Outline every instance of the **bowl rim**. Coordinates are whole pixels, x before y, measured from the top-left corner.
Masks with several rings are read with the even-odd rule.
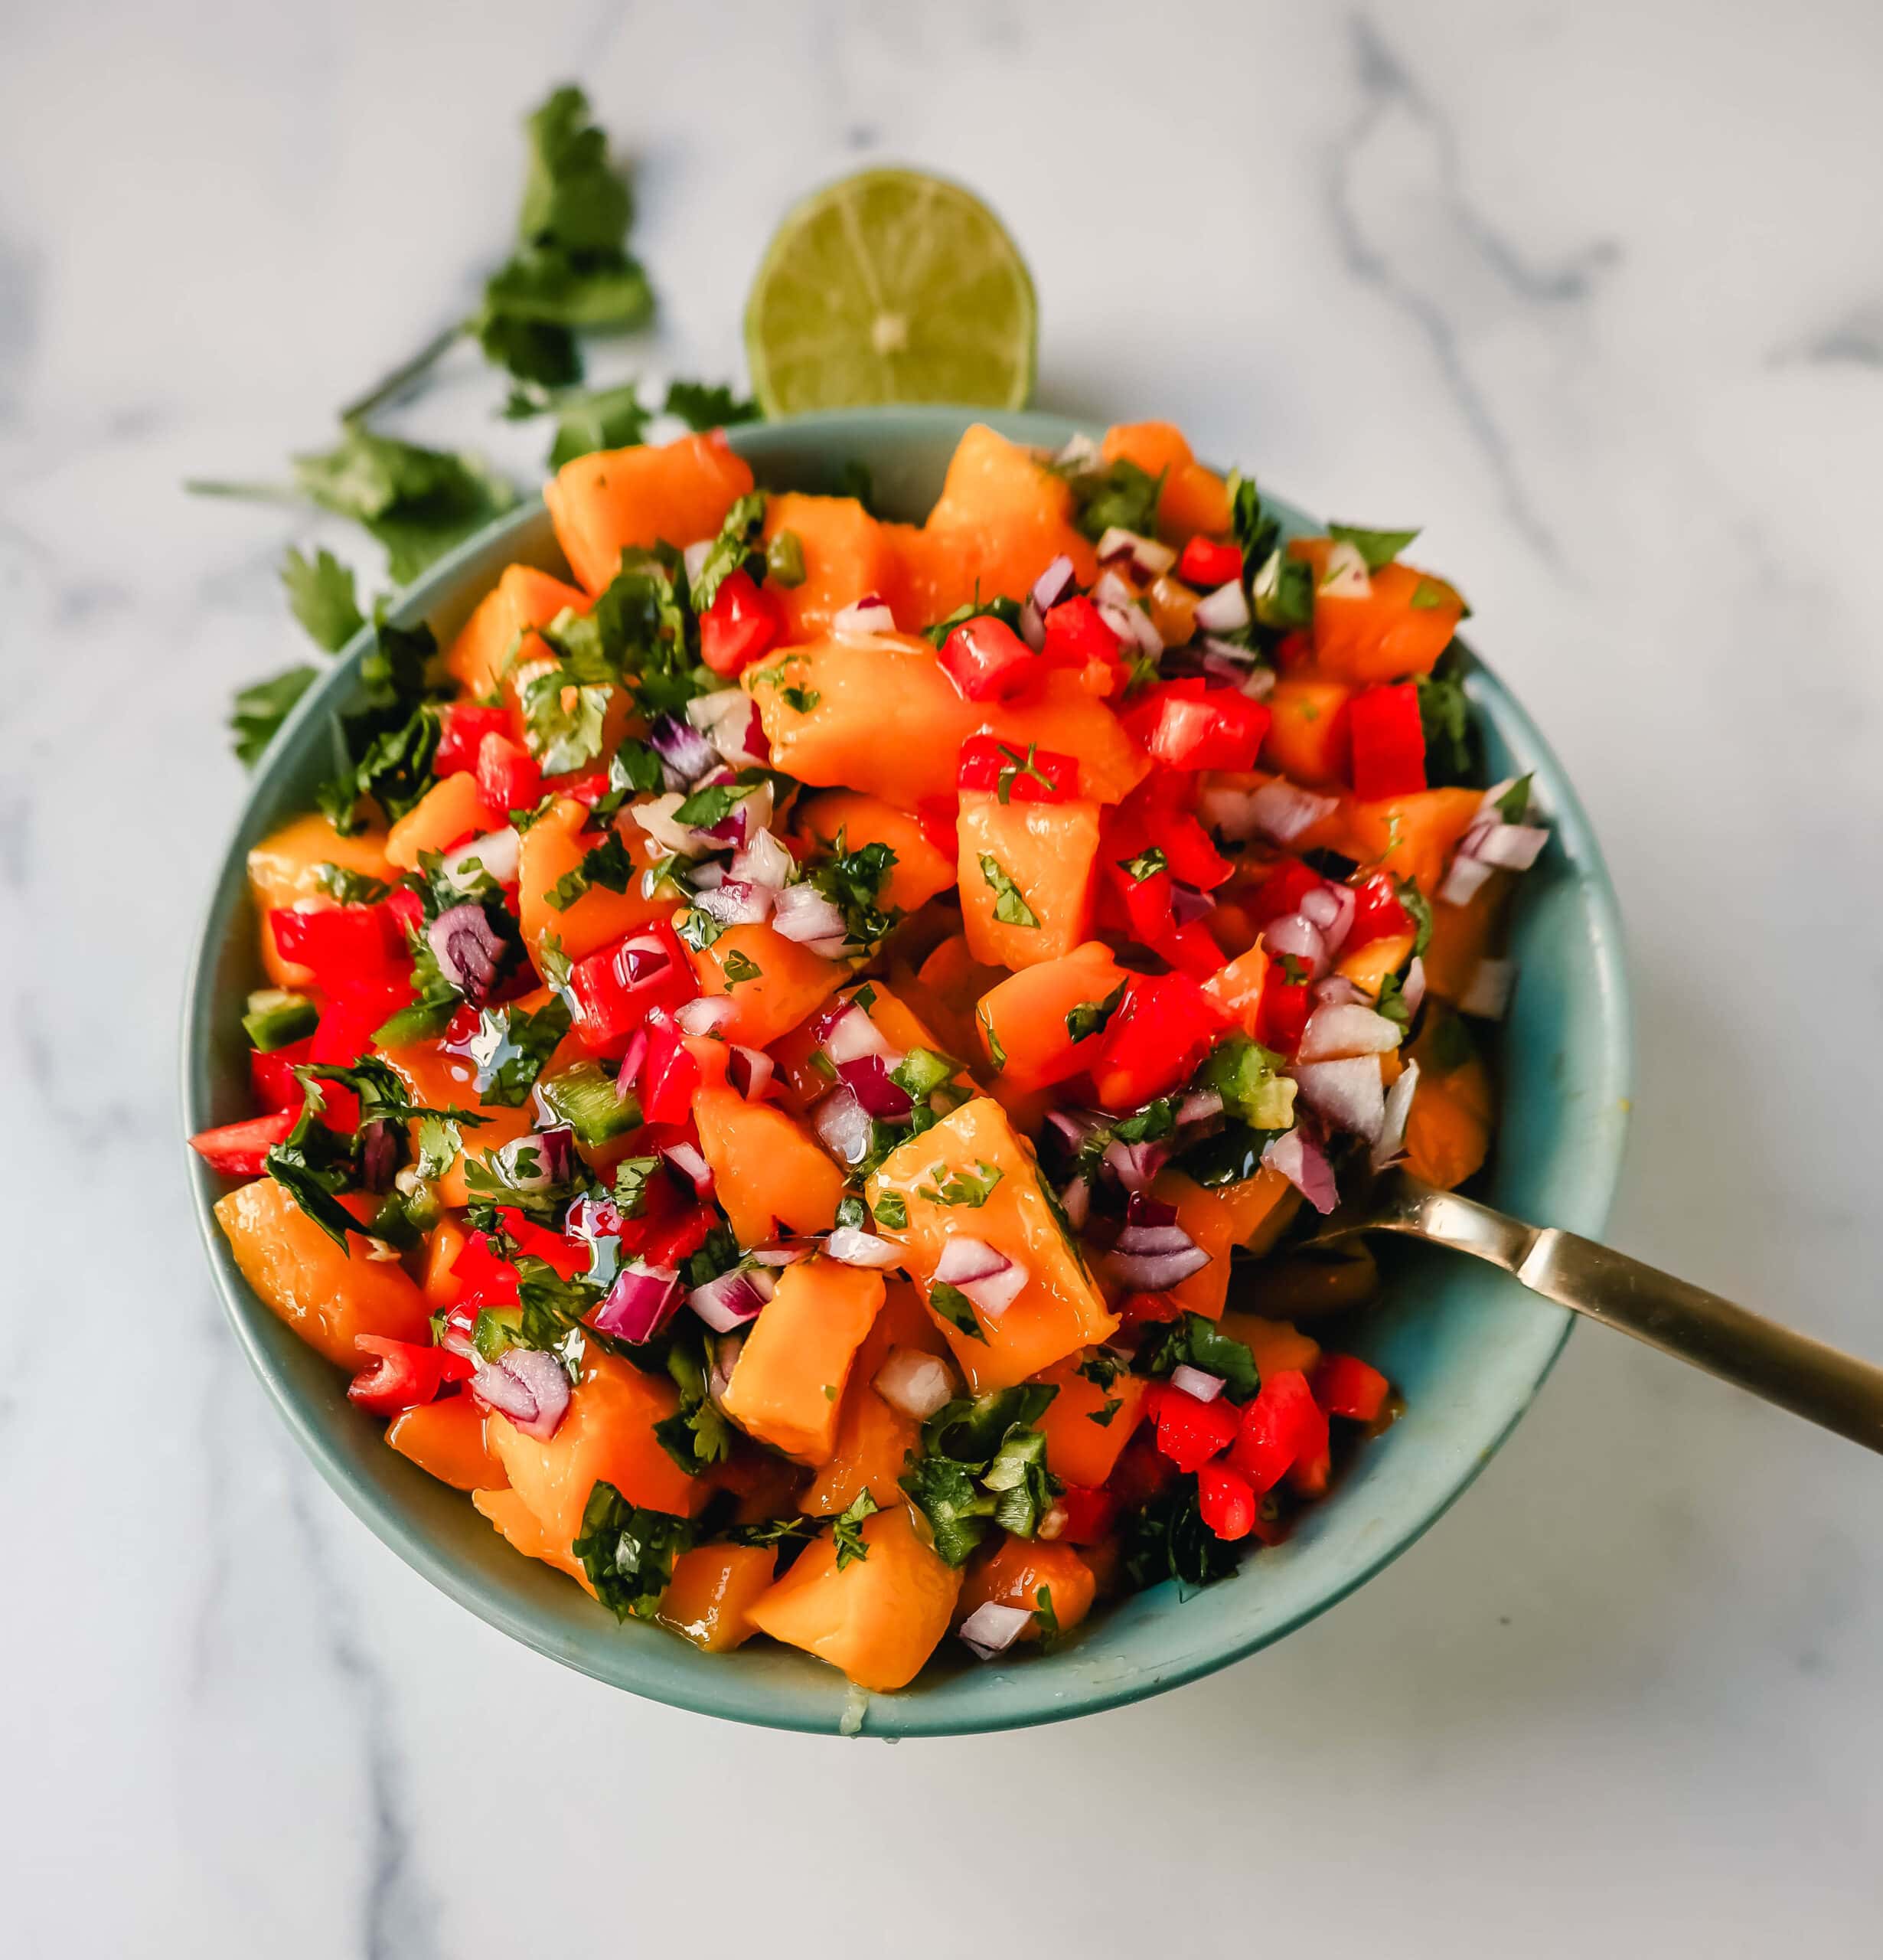
[[[455,1559],[390,1496],[357,1476],[330,1430],[326,1413],[312,1404],[266,1351],[258,1331],[269,1314],[236,1267],[212,1208],[224,1186],[184,1146],[192,1207],[222,1306],[244,1355],[290,1431],[344,1505],[409,1566],[485,1623],[551,1659],[627,1692],[690,1712],[780,1730],[830,1735],[828,1710],[767,1704],[768,1689],[716,1655],[726,1678],[697,1693],[678,1680],[641,1678],[635,1643],[621,1643],[619,1665],[594,1663]],[[923,1694],[919,1681],[895,1695],[869,1695],[867,1734],[883,1738],[995,1733],[1103,1712],[1197,1680],[1276,1643],[1348,1597],[1415,1544],[1468,1490],[1529,1410],[1566,1345],[1575,1317],[1563,1309],[1543,1308],[1557,1322],[1496,1429],[1472,1454],[1441,1496],[1324,1592],[1275,1622],[1108,1684],[1090,1681],[1059,1697],[1017,1692],[994,1712],[958,1713]],[[1583,886],[1602,1010],[1601,1092],[1620,1112],[1583,1153],[1584,1198],[1575,1228],[1594,1233],[1607,1214],[1622,1170],[1634,1071],[1633,1017],[1619,902],[1593,826],[1562,763],[1520,701],[1467,644],[1474,707],[1493,714],[1548,774],[1552,825]],[[343,648],[298,702],[254,766],[210,885],[184,978],[178,1086],[185,1138],[211,1120],[209,1059],[217,970],[246,890],[246,834],[269,787],[270,766],[293,750],[300,730],[344,697],[373,638],[370,624]],[[817,412],[729,430],[732,444],[755,463],[801,439],[837,441],[866,429],[894,428],[904,440],[958,432],[978,420],[1014,439],[1056,448],[1075,433],[1097,433],[1088,421],[1038,411],[999,412],[932,405]],[[540,525],[546,510],[540,490],[441,557],[390,609],[393,624],[413,625],[454,599],[468,568]]]

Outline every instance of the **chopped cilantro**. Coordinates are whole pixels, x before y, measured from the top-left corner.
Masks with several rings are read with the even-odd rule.
[[[1223,1378],[1226,1398],[1236,1403],[1247,1403],[1260,1390],[1260,1375],[1252,1352],[1246,1344],[1221,1331],[1215,1323],[1199,1313],[1186,1312],[1179,1319],[1154,1325],[1135,1361],[1137,1371],[1160,1378],[1167,1377],[1178,1365],[1187,1365]]]
[[[1134,462],[1121,456],[1108,465],[1094,466],[1084,462],[1058,468],[1072,491],[1076,526],[1085,537],[1095,541],[1109,529],[1121,528],[1142,535],[1155,535],[1157,509],[1167,472],[1154,477]]]
[[[902,916],[900,908],[883,906],[882,892],[897,861],[893,850],[881,841],[869,841],[852,851],[847,848],[845,831],[840,828],[829,856],[811,864],[804,873],[804,880],[837,905],[845,920],[847,949],[865,954],[873,953]]]
[[[1435,673],[1417,678],[1418,701],[1425,748],[1428,782],[1434,788],[1467,782],[1476,771],[1472,733],[1467,701],[1460,681]]]
[[[1290,558],[1278,545],[1261,565],[1252,582],[1252,602],[1256,620],[1263,626],[1281,632],[1303,629],[1312,624],[1314,605],[1314,581],[1310,567],[1304,561]]]
[[[1005,595],[998,595],[984,603],[977,598],[958,607],[946,617],[922,629],[922,636],[938,650],[957,628],[974,619],[990,616],[1017,632],[1020,625],[1021,609],[1018,603]]]
[[[727,991],[733,985],[762,978],[762,969],[755,962],[742,951],[735,949],[726,956],[722,963],[722,969],[727,984]]]
[[[1234,1545],[1216,1537],[1201,1517],[1196,1476],[1182,1476],[1138,1511],[1127,1516],[1121,1536],[1121,1570],[1128,1584],[1137,1590],[1172,1579],[1182,1587],[1200,1588],[1234,1571],[1238,1559]]]
[[[765,556],[758,535],[764,519],[767,501],[764,492],[754,491],[741,495],[732,505],[703,560],[699,573],[690,581],[690,596],[696,612],[704,612],[711,606],[721,585],[733,572],[742,569],[762,577]]]
[[[840,1572],[852,1561],[868,1558],[869,1548],[862,1533],[863,1522],[881,1508],[866,1486],[834,1521],[834,1534],[836,1551],[836,1569]]]
[[[1101,1001],[1079,1003],[1069,1011],[1065,1018],[1069,1038],[1075,1044],[1093,1037],[1105,1027],[1122,1001],[1127,983],[1123,982]]]
[[[575,682],[560,665],[529,675],[520,691],[527,745],[546,773],[556,775],[583,769],[600,756],[604,743],[604,720],[614,690],[609,682]]]
[[[994,856],[983,852],[978,858],[984,882],[997,895],[993,916],[998,923],[1030,929],[1038,929],[1040,922],[1016,884]]]
[[[901,1195],[886,1191],[879,1195],[874,1207],[874,1216],[876,1223],[892,1230],[902,1230],[907,1226],[907,1211],[906,1204]]]
[[[984,1003],[977,1004],[976,1013],[988,1054],[997,1073],[1005,1070],[1007,1061],[1007,1053]]]
[[[638,869],[616,832],[610,830],[601,843],[587,851],[577,866],[560,878],[544,895],[550,906],[559,911],[566,910],[590,889],[599,886],[617,893],[626,893]]]
[[[318,645],[329,653],[338,652],[366,623],[357,603],[354,571],[325,548],[318,549],[312,561],[292,547],[285,555],[280,573],[292,613]]]
[[[693,906],[680,914],[674,922],[676,933],[693,951],[703,952],[714,945],[726,929],[723,923],[703,909]]]
[[[1414,922],[1415,934],[1413,956],[1422,956],[1430,944],[1434,927],[1434,916],[1431,905],[1415,880],[1409,879],[1395,880],[1395,890],[1398,903]]]
[[[1168,858],[1161,848],[1152,846],[1131,858],[1119,861],[1119,867],[1125,871],[1134,881],[1141,884],[1168,868]]]
[[[975,1315],[971,1302],[958,1288],[948,1282],[938,1280],[932,1282],[928,1304],[951,1325],[964,1335],[985,1344],[987,1338]]]
[[[570,1549],[583,1566],[602,1603],[622,1620],[628,1617],[652,1618],[671,1580],[674,1557],[693,1543],[693,1527],[688,1519],[630,1504],[612,1484],[598,1480],[592,1489],[584,1511],[581,1531]]]
[[[917,1195],[938,1206],[981,1208],[1004,1174],[1000,1168],[977,1159],[971,1169],[958,1167],[951,1168],[940,1161],[930,1166],[928,1174],[932,1182],[918,1188]]]
[[[736,396],[730,387],[677,379],[669,383],[664,403],[665,412],[679,417],[694,432],[704,433],[720,426],[729,426],[758,420],[761,412],[754,400]]]
[[[614,1200],[625,1218],[639,1217],[645,1207],[648,1181],[660,1167],[661,1160],[656,1156],[627,1158],[616,1165],[613,1189]]]
[[[304,663],[240,690],[234,696],[228,725],[233,737],[232,746],[239,760],[246,766],[253,767],[299,699],[318,677],[318,669]]]
[[[1335,523],[1329,525],[1328,535],[1335,541],[1351,544],[1359,551],[1369,573],[1381,570],[1413,542],[1419,534],[1418,527],[1409,530],[1376,530]]]

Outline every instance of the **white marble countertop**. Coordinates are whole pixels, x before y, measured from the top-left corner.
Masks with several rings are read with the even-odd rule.
[[[274,580],[289,519],[181,497],[188,472],[263,472],[324,437],[331,407],[464,303],[507,230],[518,166],[514,118],[553,79],[578,76],[640,166],[642,249],[666,306],[646,364],[733,373],[743,290],[785,199],[869,158],[940,166],[979,186],[1023,241],[1043,296],[1042,404],[1095,414],[1163,413],[1310,506],[1428,528],[1424,550],[1470,593],[1477,639],[1551,731],[1607,842],[1629,923],[1640,1025],[1638,1116],[1616,1240],[1842,1342],[1883,1352],[1877,1269],[1883,702],[1875,569],[1883,420],[1883,13],[1862,2],[1285,6],[644,5],[222,6],[111,3],[0,11],[0,1068],[9,1090],[0,1511],[0,1867],[9,1953],[441,1956],[641,1950],[938,1956],[980,1943],[1032,1955],[1206,1953],[1874,1955],[1883,1896],[1883,1576],[1876,1462],[1618,1340],[1584,1331],[1500,1460],[1424,1543],[1351,1602],[1248,1664],[1134,1710],[1044,1732],[886,1750],[710,1726],[565,1674],[456,1610],[355,1524],[298,1457],[225,1332],[182,1202],[172,1077],[180,975],[212,848],[243,794],[219,725],[231,687],[299,657]],[[470,364],[408,426],[511,452]]]

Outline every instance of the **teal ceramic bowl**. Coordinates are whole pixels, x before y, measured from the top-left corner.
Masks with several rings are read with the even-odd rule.
[[[381,1426],[348,1403],[342,1378],[261,1305],[237,1270],[210,1210],[224,1186],[191,1154],[194,1194],[211,1269],[239,1341],[282,1414],[330,1485],[370,1529],[416,1570],[486,1622],[572,1668],[636,1694],[713,1716],[784,1729],[894,1736],[987,1732],[1091,1713],[1184,1683],[1265,1648],[1351,1592],[1418,1537],[1470,1482],[1523,1413],[1565,1342],[1569,1318],[1484,1266],[1417,1252],[1394,1264],[1385,1301],[1356,1342],[1404,1390],[1408,1410],[1284,1547],[1256,1553],[1225,1582],[1184,1599],[1169,1584],[1102,1611],[1061,1651],[1004,1665],[937,1661],[906,1692],[864,1697],[822,1663],[761,1641],[730,1656],[707,1657],[654,1626],[617,1622],[567,1580],[511,1552],[468,1502],[384,1446]],[[1526,714],[1488,669],[1474,665],[1466,685],[1485,728],[1493,777],[1533,771],[1555,838],[1526,881],[1514,939],[1522,972],[1504,1041],[1500,1131],[1487,1195],[1503,1207],[1589,1234],[1601,1227],[1621,1159],[1630,1075],[1630,1020],[1616,900],[1588,822],[1560,766]],[[186,1132],[247,1114],[243,997],[260,978],[243,861],[251,845],[306,806],[328,765],[327,715],[347,698],[364,646],[357,642],[300,704],[264,758],[225,854],[189,977],[181,1073]],[[836,413],[733,432],[764,486],[827,491],[850,459],[868,466],[883,508],[908,519],[925,514],[969,413],[922,408]],[[410,591],[394,618],[426,621],[446,641],[507,564],[519,559],[563,572],[546,512],[535,502],[467,543]],[[987,417],[1013,438],[1057,446],[1072,425],[1042,415]]]

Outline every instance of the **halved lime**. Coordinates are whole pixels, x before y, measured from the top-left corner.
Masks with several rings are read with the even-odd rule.
[[[873,403],[936,402],[997,408],[1023,407],[1032,390],[1037,317],[1032,279],[1010,235],[987,206],[957,185],[909,169],[879,168],[861,172],[814,193],[789,212],[769,245],[748,302],[745,334],[754,394],[767,416]]]

